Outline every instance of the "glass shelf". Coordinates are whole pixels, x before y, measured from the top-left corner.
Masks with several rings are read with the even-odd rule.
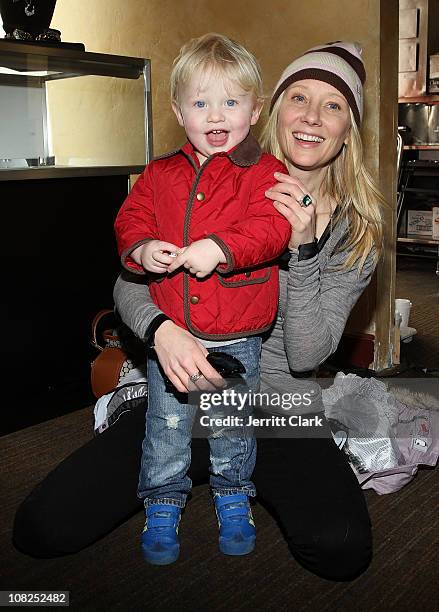
[[[144,165],[134,166],[136,165],[122,166],[68,166],[55,165],[51,166],[42,166],[30,168],[0,168],[0,181],[9,181],[58,178],[68,178],[94,176],[126,175],[127,176],[140,174],[144,169]]]
[[[403,150],[439,150],[439,144],[436,144],[432,145],[405,145],[403,146]]]
[[[6,80],[11,76],[29,78],[35,77],[45,80],[51,80],[61,78],[69,78],[74,76],[89,75],[109,76],[121,78],[136,79],[142,76],[146,61],[149,65],[149,60],[131,57],[92,53],[37,44],[33,45],[0,40],[0,54],[1,66],[0,71]]]
[[[424,236],[410,235],[412,236],[398,236],[397,241],[401,243],[420,244],[431,245],[435,245],[439,246],[439,240],[434,239]]]
[[[401,104],[413,103],[430,104],[439,104],[439,94],[427,94],[423,95],[410,97],[399,97],[397,101]]]
[[[113,173],[138,174],[152,156],[152,128],[150,60],[146,59],[94,53],[70,49],[0,40],[0,176],[0,180],[12,180]]]

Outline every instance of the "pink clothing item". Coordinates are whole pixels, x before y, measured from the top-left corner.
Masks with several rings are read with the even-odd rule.
[[[403,459],[404,463],[386,470],[361,474],[356,475],[363,489],[374,489],[379,495],[397,491],[410,482],[417,473],[419,465],[435,466],[439,458],[439,410],[418,405],[418,407],[401,404],[397,425],[393,426],[396,442]]]
[[[339,371],[331,387],[322,391],[322,396],[326,415],[331,425],[336,443],[346,454],[351,466],[363,489],[373,489],[379,494],[391,493],[400,489],[413,479],[420,465],[435,466],[439,458],[439,400],[432,395],[418,390],[420,388],[428,390],[428,383],[435,383],[430,379],[397,381],[401,386],[389,388],[383,381],[372,378],[362,378],[353,374],[345,375]]]

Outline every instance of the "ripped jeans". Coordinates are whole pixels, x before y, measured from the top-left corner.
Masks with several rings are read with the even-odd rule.
[[[162,370],[153,352],[148,358],[148,409],[146,413],[145,437],[142,446],[142,455],[137,496],[144,500],[145,508],[152,503],[168,503],[183,507],[193,484],[187,474],[191,461],[191,440],[193,423],[198,410],[197,406],[184,403],[188,396],[166,390]],[[211,428],[203,427],[210,444],[210,484],[214,494],[223,495],[242,493],[251,496],[256,496],[255,486],[250,480],[256,460],[256,442],[252,434],[252,429],[245,425],[252,410],[247,404],[240,411],[237,406],[220,405],[201,412],[210,418],[230,415],[240,418],[229,427],[213,424]],[[233,388],[237,391],[258,391],[259,385],[261,339],[258,335],[239,343],[207,349],[211,352],[218,350],[234,356],[242,362],[247,372],[242,375],[245,383]]]

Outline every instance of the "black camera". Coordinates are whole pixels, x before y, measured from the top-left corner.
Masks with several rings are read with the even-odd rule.
[[[239,359],[226,353],[218,351],[216,351],[208,354],[206,358],[212,367],[224,378],[237,378],[240,374],[244,374],[246,370],[244,366]]]
[[[217,371],[219,375],[225,379],[242,379],[241,374],[245,374],[246,370],[244,366],[239,359],[224,352],[219,351],[215,351],[208,354],[206,358],[212,367]],[[168,391],[175,391],[175,388],[169,379],[164,375],[165,386]]]

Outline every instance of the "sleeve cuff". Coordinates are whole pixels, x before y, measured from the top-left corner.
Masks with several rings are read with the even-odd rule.
[[[153,320],[148,327],[145,333],[145,337],[144,339],[148,348],[152,348],[154,346],[155,338],[155,334],[157,330],[161,325],[165,321],[171,319],[164,314],[158,314]]]
[[[130,272],[137,274],[144,275],[145,271],[143,267],[131,258],[131,254],[136,248],[153,240],[152,238],[146,238],[138,241],[129,247],[123,250],[121,254],[121,263],[124,269]]]
[[[224,274],[232,271],[234,267],[234,261],[233,256],[230,250],[223,240],[215,234],[210,234],[205,237],[214,241],[219,247],[223,252],[226,258],[226,263],[218,265],[216,270],[222,274]]]
[[[299,245],[298,250],[298,261],[306,260],[310,259],[314,257],[318,254],[317,240],[316,238],[313,242]]]

